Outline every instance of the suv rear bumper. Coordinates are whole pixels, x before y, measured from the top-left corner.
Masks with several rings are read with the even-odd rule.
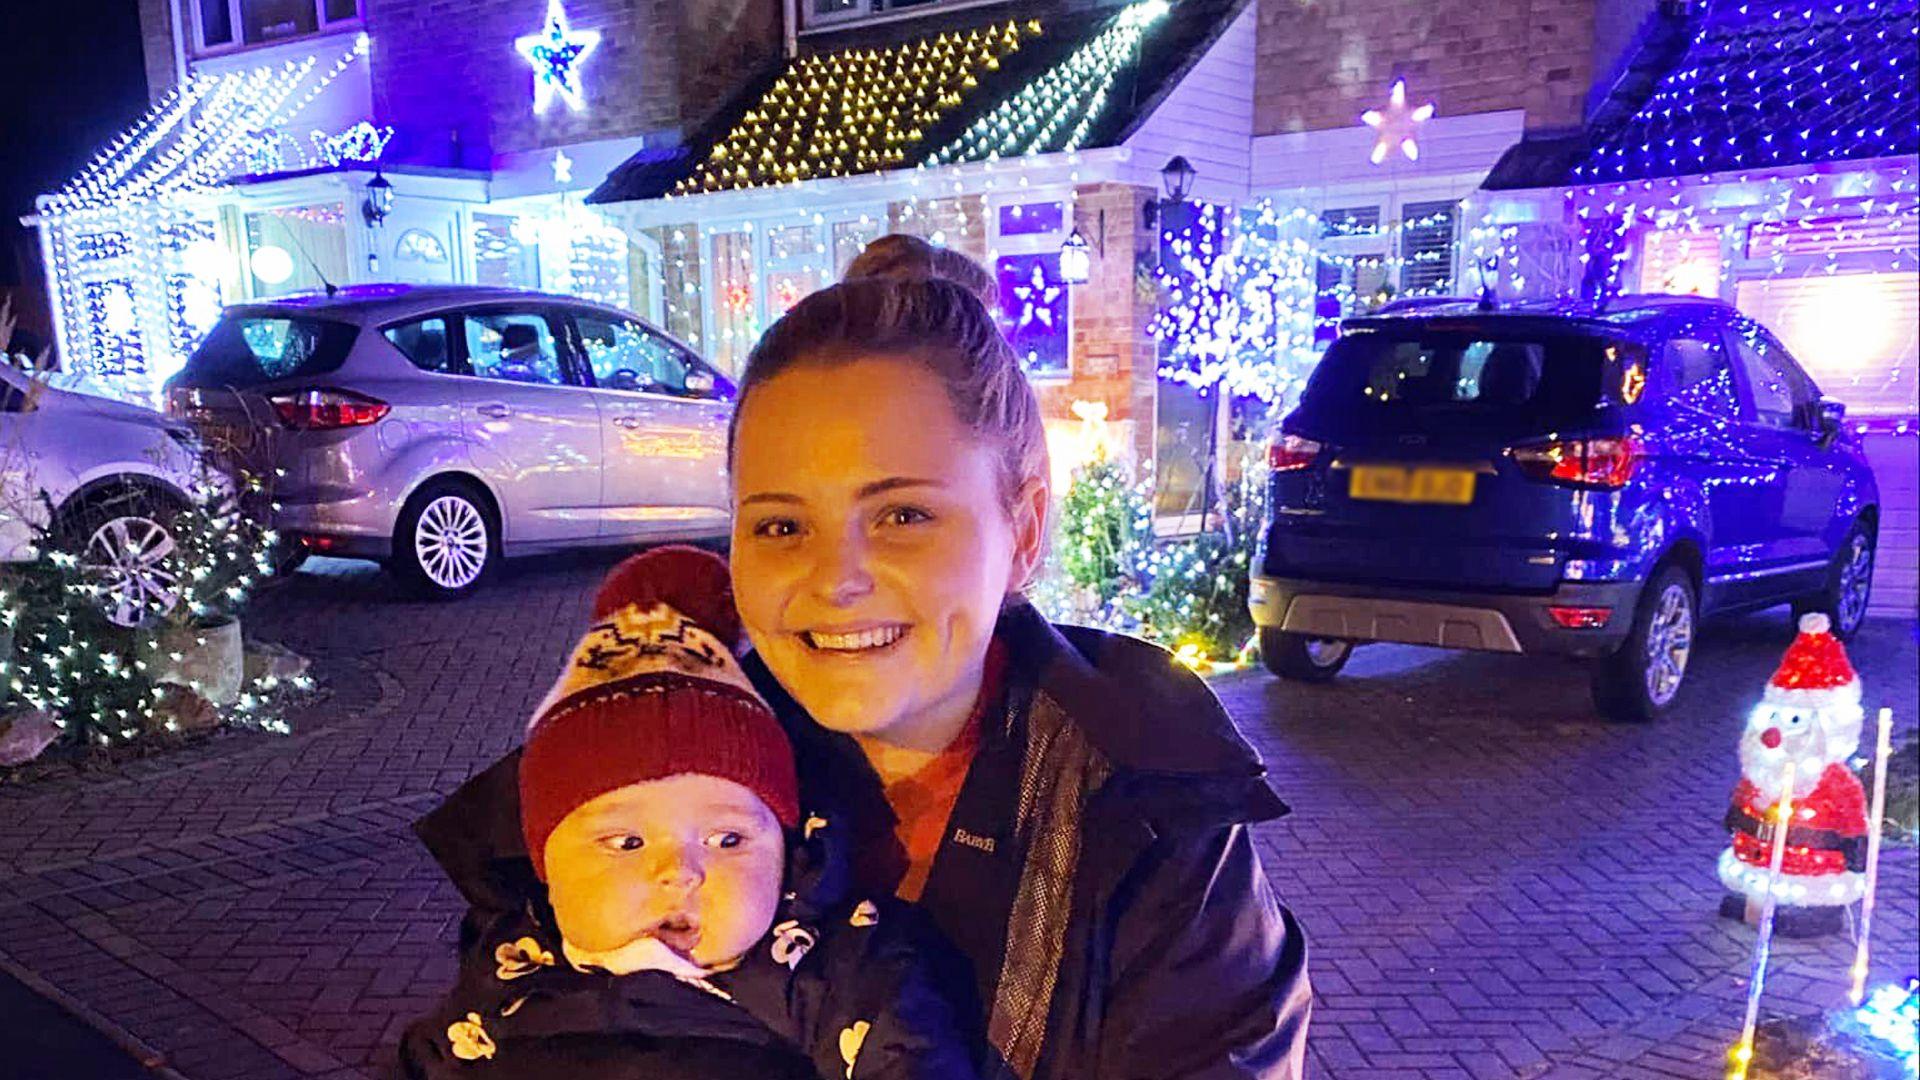
[[[1381,641],[1480,651],[1554,654],[1593,658],[1613,652],[1628,635],[1642,582],[1584,582],[1564,584],[1549,595],[1513,595],[1319,582],[1254,575],[1250,580],[1249,609],[1258,627],[1359,642]],[[1568,629],[1552,619],[1549,607],[1612,608],[1608,623],[1600,629]]]

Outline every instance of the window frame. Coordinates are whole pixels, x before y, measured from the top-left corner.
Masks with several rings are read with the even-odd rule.
[[[565,307],[559,310],[566,324],[568,350],[573,351],[575,364],[590,389],[682,403],[717,403],[733,400],[737,390],[733,381],[708,363],[687,345],[642,317],[630,313],[586,307]],[[715,392],[709,396],[680,395],[656,390],[638,390],[599,384],[584,347],[584,334],[578,325],[582,316],[609,322],[624,321],[657,339],[678,356],[689,374],[704,373],[714,380]]]
[[[925,0],[902,7],[890,7],[877,11],[871,10],[873,0],[863,0],[851,11],[822,14],[815,11],[808,0],[798,0],[799,31],[800,36],[830,33],[855,27],[866,27],[913,20],[925,16],[1008,4],[1011,0]],[[881,0],[883,4],[894,0]]]
[[[346,18],[328,20],[326,13],[327,0],[311,0],[315,17],[315,29],[267,41],[252,42],[246,41],[243,7],[250,0],[222,0],[226,8],[234,40],[225,43],[211,44],[207,42],[201,0],[189,0],[182,20],[190,25],[182,28],[191,46],[190,51],[195,57],[213,57],[275,46],[364,26],[366,0],[353,0],[356,13]]]
[[[374,329],[383,341],[407,360],[411,373],[439,377],[473,376],[467,369],[464,345],[465,337],[461,309],[448,309],[407,316],[376,325]],[[436,319],[441,320],[445,326],[448,371],[434,371],[419,367],[411,355],[402,349],[387,336],[390,330],[409,325],[420,324]]]
[[[1057,257],[1065,240],[1078,225],[1079,204],[1076,193],[1071,187],[1042,185],[990,197],[983,202],[983,216],[987,219],[988,239],[985,268],[992,277],[997,291],[1001,273],[1000,262],[1003,257],[1052,254]],[[1055,202],[1062,208],[1061,225],[1055,230],[1005,235],[1000,230],[1001,210],[1013,206]],[[1036,385],[1068,384],[1075,376],[1078,367],[1075,346],[1078,305],[1073,294],[1080,286],[1066,284],[1067,302],[1065,333],[1067,345],[1064,367],[1058,371],[1036,372],[1022,368]],[[993,313],[1005,332],[1009,313],[997,302]],[[1083,235],[1093,232],[1094,223],[1090,222]]]
[[[519,304],[504,302],[462,307],[446,313],[451,320],[457,320],[456,374],[466,378],[513,386],[552,389],[594,389],[590,375],[584,373],[567,337],[572,326],[563,309],[550,303]],[[556,346],[557,357],[564,380],[561,384],[521,382],[478,375],[472,367],[465,324],[474,317],[500,314],[513,315],[537,314],[545,319]]]
[[[1813,417],[1821,397],[1818,387],[1786,349],[1760,324],[1743,317],[1724,324],[1720,330],[1734,368],[1735,377],[1743,403],[1743,419],[1750,423],[1773,430],[1812,432],[1816,430]],[[1770,368],[1785,378],[1790,396],[1790,411],[1784,424],[1770,419],[1781,414],[1761,411],[1753,380],[1742,357],[1743,348],[1753,353],[1757,362]],[[1761,347],[1753,350],[1748,343],[1757,339]]]
[[[1662,399],[1671,404],[1719,421],[1741,422],[1748,419],[1748,410],[1741,386],[1741,376],[1729,342],[1719,326],[1690,326],[1670,332],[1661,339],[1657,362],[1659,369],[1657,375]],[[1679,396],[1683,389],[1675,362],[1669,358],[1668,348],[1678,340],[1690,341],[1719,348],[1728,369],[1732,394],[1731,415],[1720,415],[1681,400]]]

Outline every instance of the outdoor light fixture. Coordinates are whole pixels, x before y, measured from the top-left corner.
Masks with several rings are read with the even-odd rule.
[[[394,204],[394,190],[390,182],[385,179],[382,173],[377,170],[374,178],[368,182],[365,189],[366,197],[362,207],[363,217],[369,227],[380,227],[390,214]]]
[[[1059,270],[1061,280],[1069,285],[1084,284],[1090,280],[1092,259],[1096,248],[1104,258],[1104,210],[1101,210],[1096,229],[1097,244],[1091,243],[1076,225],[1062,243],[1059,253]]]
[[[1176,155],[1163,166],[1161,173],[1165,194],[1168,201],[1176,203],[1185,202],[1191,190],[1196,171],[1192,165],[1182,156]]]

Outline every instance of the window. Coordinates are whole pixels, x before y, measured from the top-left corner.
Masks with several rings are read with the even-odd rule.
[[[1442,295],[1453,289],[1453,262],[1457,207],[1454,202],[1410,202],[1404,206],[1401,217],[1400,248],[1401,267],[1400,288],[1403,295]]]
[[[603,388],[693,397],[686,387],[691,361],[681,350],[665,338],[634,322],[580,312],[574,319],[595,384]]]
[[[711,302],[714,336],[705,346],[708,354],[726,370],[738,371],[759,334],[755,281],[754,233],[745,230],[715,234],[711,239],[713,296]]]
[[[996,262],[1003,329],[1030,376],[1057,377],[1069,375],[1071,291],[1060,276],[1059,253],[1055,252],[1005,255]]]
[[[538,288],[540,284],[538,245],[532,226],[511,215],[473,213],[470,233],[474,264],[475,284],[522,288]]]
[[[329,281],[337,284],[350,279],[345,204],[336,202],[274,209],[247,214],[245,219],[251,296],[259,297],[318,290]]]
[[[339,369],[358,333],[351,325],[314,319],[235,316],[222,319],[188,360],[181,379],[185,385],[242,389],[285,378],[322,375]]]
[[[1733,328],[1728,337],[1744,375],[1752,399],[1756,421],[1767,426],[1786,428],[1799,426],[1801,414],[1799,406],[1810,403],[1814,395],[1802,376],[1780,354],[1779,349],[1752,324]]]
[[[472,374],[482,378],[530,384],[559,386],[567,383],[555,339],[547,318],[543,314],[524,312],[469,313],[464,320],[468,364]]]
[[[1715,339],[1675,338],[1666,342],[1663,362],[1673,389],[1673,396],[1682,405],[1728,421],[1739,417],[1738,401],[1729,358],[1724,346]]]
[[[193,0],[192,8],[198,24],[198,40],[202,49],[211,50],[267,44],[333,29],[360,19],[359,0]]]
[[[1050,202],[1014,204],[1000,207],[998,211],[998,231],[1000,236],[1005,237],[1041,234],[1052,235],[1063,231],[1065,219],[1064,210],[1062,203]]]
[[[1568,421],[1584,417],[1609,400],[1614,351],[1601,339],[1570,335],[1510,336],[1492,329],[1482,331],[1422,328],[1416,324],[1400,330],[1353,334],[1336,340],[1311,376],[1302,398],[1302,408],[1364,426],[1387,428],[1480,429],[1491,423]]]
[[[777,226],[768,231],[767,295],[769,319],[779,318],[802,298],[824,285],[818,267],[826,250],[819,238],[819,230],[813,225]]]
[[[835,274],[836,279],[843,277],[847,267],[861,252],[866,246],[882,234],[882,222],[865,215],[857,220],[835,222],[832,227],[832,238]]]
[[[449,374],[453,371],[446,320],[437,316],[386,328],[382,335],[401,352],[421,371]]]
[[[1323,239],[1335,237],[1377,235],[1380,231],[1380,207],[1368,206],[1331,209],[1320,213],[1320,235]]]
[[[906,15],[960,6],[975,6],[984,0],[803,0],[802,9],[805,13],[805,24],[808,29],[839,25],[887,16]]]

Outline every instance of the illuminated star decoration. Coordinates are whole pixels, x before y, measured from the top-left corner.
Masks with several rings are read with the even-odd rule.
[[[1032,271],[1030,283],[1013,287],[1013,292],[1022,305],[1016,324],[1018,328],[1025,328],[1037,322],[1049,328],[1054,326],[1056,303],[1062,290],[1061,286],[1049,284],[1040,266],[1036,263]]]
[[[568,184],[572,182],[572,172],[573,160],[566,155],[563,150],[556,150],[551,165],[553,179],[556,184]]]
[[[515,44],[517,50],[534,69],[534,112],[543,114],[557,94],[571,110],[578,111],[585,107],[578,68],[600,42],[599,31],[575,31],[570,28],[560,0],[549,0],[544,27],[541,32],[519,38]]]
[[[1361,121],[1375,130],[1378,138],[1370,156],[1371,164],[1381,165],[1396,146],[1409,161],[1418,161],[1419,151],[1416,136],[1416,127],[1433,116],[1436,107],[1430,102],[1408,109],[1404,79],[1396,79],[1391,87],[1389,104],[1386,110],[1371,109],[1362,114]]]

